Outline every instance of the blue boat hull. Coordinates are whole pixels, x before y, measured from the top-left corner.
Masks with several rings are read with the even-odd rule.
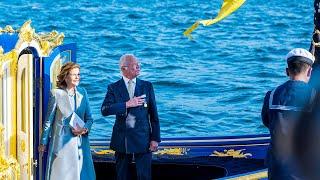
[[[270,140],[269,135],[248,135],[244,136],[205,137],[166,138],[161,142],[158,152],[153,153],[152,169],[153,179],[170,179],[174,178],[183,179],[212,179],[223,178],[265,169],[264,160]],[[98,139],[93,139],[91,142],[91,147],[96,170],[97,177],[98,179],[113,178],[115,177],[115,167],[114,152],[109,149],[109,141]],[[134,172],[134,164],[133,162],[130,168],[133,174]]]

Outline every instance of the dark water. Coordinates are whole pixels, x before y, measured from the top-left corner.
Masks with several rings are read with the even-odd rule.
[[[183,31],[198,19],[206,19],[214,17],[220,8],[222,0],[208,1],[193,0],[177,1],[108,1],[98,0],[94,2],[81,0],[77,1],[63,1],[4,1],[0,2],[0,22],[1,28],[10,23],[15,28],[20,27],[26,20],[31,19],[37,32],[55,30],[65,33],[65,42],[76,42],[78,47],[78,61],[81,66],[82,79],[81,83],[88,91],[95,120],[91,137],[109,137],[111,133],[114,117],[103,118],[100,114],[100,106],[105,95],[107,85],[119,79],[120,75],[118,68],[119,57],[125,53],[133,53],[141,59],[142,67],[141,78],[153,82],[155,90],[161,123],[161,131],[162,137],[183,136],[207,136],[253,134],[267,133],[267,129],[262,124],[260,118],[260,110],[265,92],[286,80],[284,68],[286,64],[284,58],[289,50],[296,47],[308,48],[313,28],[313,1],[309,0],[249,0],[237,11],[226,19],[219,23],[205,28],[201,27],[193,33],[194,40],[189,40],[182,35]]]

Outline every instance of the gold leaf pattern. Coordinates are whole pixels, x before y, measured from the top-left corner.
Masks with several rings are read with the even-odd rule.
[[[234,158],[247,158],[248,156],[252,156],[252,154],[250,153],[245,153],[245,155],[242,151],[246,150],[244,149],[237,150],[231,149],[227,150],[225,150],[222,152],[214,151],[213,154],[209,155],[211,156],[224,157],[230,157],[230,156]]]

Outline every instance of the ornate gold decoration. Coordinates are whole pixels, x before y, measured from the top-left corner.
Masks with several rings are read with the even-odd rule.
[[[4,146],[4,129],[1,123],[0,124],[0,179],[3,180],[13,179],[17,180],[20,179],[20,168],[18,163],[17,160],[12,157],[6,158],[5,159]]]
[[[33,41],[33,40],[36,41],[39,45],[43,55],[49,55],[52,49],[62,44],[64,39],[64,34],[62,33],[58,33],[57,31],[53,31],[49,33],[42,33],[38,34],[34,32],[36,31],[31,27],[31,20],[28,20],[23,24],[19,30],[15,30],[10,26],[6,26],[4,29],[0,28],[0,33],[13,33],[18,32],[19,34],[19,39],[16,45],[16,48],[18,48],[20,44],[24,43],[25,42],[29,43]],[[17,49],[12,49],[11,51],[5,54],[3,54],[4,52],[2,47],[0,45],[0,66],[4,61],[9,60],[10,60],[10,64],[11,74],[12,76],[16,75],[17,71],[17,67],[18,55]],[[0,67],[0,79],[3,75],[3,73]]]
[[[16,32],[15,31],[11,26],[7,25],[8,26],[5,26],[4,30],[6,31],[4,32],[12,33]]]
[[[53,31],[49,33],[41,33],[37,34],[33,28],[31,26],[31,20],[28,20],[23,24],[19,30],[13,31],[19,33],[19,40],[17,44],[21,44],[21,43],[25,42],[29,43],[33,41],[33,40],[37,42],[39,45],[43,55],[49,55],[50,52],[53,48],[58,46],[62,44],[65,36],[64,35],[63,33],[58,33],[57,31]]]
[[[186,152],[190,149],[184,148],[165,148],[163,149],[158,151],[153,153],[153,154],[158,155],[184,155],[188,153]]]
[[[15,74],[17,71],[17,54],[15,50],[13,50],[5,54],[1,53],[1,51],[2,47],[0,46],[1,47],[0,50],[0,79],[3,75],[3,71],[1,67],[2,63],[6,61],[10,61],[11,75],[15,75]]]
[[[23,41],[27,42],[31,42],[33,39],[35,35],[35,31],[32,27],[31,29],[31,20],[29,20],[25,22],[22,26],[19,31],[19,39],[20,37]]]
[[[50,51],[51,50],[55,47],[62,44],[63,43],[64,35],[65,34],[61,33],[60,34],[56,31],[52,31],[52,32],[46,34],[42,34],[36,35],[36,39],[37,39],[40,45],[41,49],[43,52],[43,54],[48,55]]]
[[[245,155],[242,151],[246,150],[244,149],[237,150],[231,149],[227,150],[223,150],[225,151],[223,152],[214,151],[213,154],[209,155],[211,156],[224,157],[230,157],[230,156],[234,158],[247,158],[248,156],[252,156],[252,154],[250,153],[245,153]]]
[[[17,73],[18,59],[18,55],[16,51],[14,50],[16,49],[13,50],[8,53],[6,53],[4,57],[3,56],[4,60],[10,60],[10,68],[11,72],[10,72],[12,76],[15,76]]]
[[[16,30],[15,30],[10,26],[6,26],[4,29],[0,28],[0,33],[14,33],[18,32],[19,34],[19,38],[18,42],[16,45],[17,48],[17,44],[21,44],[24,42],[30,43],[34,40],[35,41],[39,44],[43,55],[49,55],[50,52],[53,48],[58,46],[62,44],[65,37],[63,33],[58,33],[57,31],[53,31],[49,33],[41,33],[37,34],[33,28],[31,26],[31,20],[28,20],[22,25],[20,29]]]
[[[104,155],[109,154],[107,155],[113,154],[111,155],[115,154],[115,151],[111,150],[103,150],[97,151],[93,150],[95,154]]]
[[[6,25],[4,29],[0,28],[0,33],[12,33],[16,32],[11,26],[7,25],[7,27]]]

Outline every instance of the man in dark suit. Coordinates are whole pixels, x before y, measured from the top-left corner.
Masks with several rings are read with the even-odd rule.
[[[141,80],[137,78],[140,72],[140,66],[136,57],[130,54],[125,54],[120,59],[120,67],[123,77],[116,82],[109,85],[105,98],[101,107],[101,112],[103,116],[116,115],[116,120],[114,125],[111,139],[110,148],[115,151],[117,178],[123,180],[130,178],[128,168],[130,162],[134,160],[136,164],[137,179],[151,179],[151,162],[152,156],[151,152],[157,150],[160,139],[160,128],[156,104],[154,92],[152,84],[150,82]]]

